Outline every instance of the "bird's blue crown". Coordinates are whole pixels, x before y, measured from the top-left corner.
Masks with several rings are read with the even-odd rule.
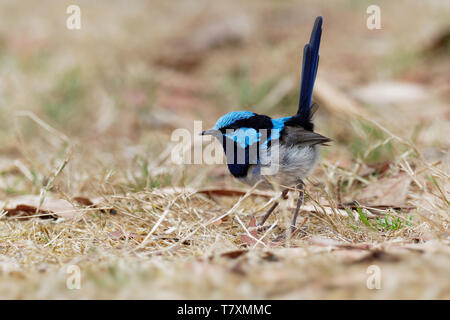
[[[275,119],[265,115],[258,114],[248,111],[237,111],[231,112],[219,118],[213,128],[222,132],[222,144],[227,157],[227,161],[230,172],[236,177],[245,177],[251,161],[259,161],[259,152],[256,156],[256,159],[251,159],[250,149],[255,146],[259,151],[268,150],[277,140],[282,141],[289,131],[284,128],[289,127],[299,128],[312,133],[310,134],[303,134],[303,137],[293,138],[304,142],[304,136],[310,137],[313,133],[314,126],[312,122],[312,116],[314,112],[312,108],[312,99],[313,91],[319,60],[319,50],[322,31],[322,17],[317,17],[310,37],[310,41],[304,46],[301,78],[301,82],[299,102],[297,113],[290,117]],[[245,154],[244,163],[237,163],[237,152],[233,151],[239,147]],[[234,141],[232,152],[227,152],[227,143],[225,141]],[[311,140],[310,143],[325,142],[330,140],[322,137],[320,140],[317,136],[315,141]]]

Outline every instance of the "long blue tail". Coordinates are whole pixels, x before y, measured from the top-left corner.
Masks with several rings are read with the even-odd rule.
[[[319,57],[319,49],[322,30],[322,17],[320,16],[316,18],[309,43],[304,46],[302,70],[299,104],[299,108],[296,117],[301,124],[308,124],[311,122],[310,117],[310,113],[312,98],[314,84],[318,67]]]

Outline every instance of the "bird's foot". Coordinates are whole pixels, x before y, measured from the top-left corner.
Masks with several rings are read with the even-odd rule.
[[[304,229],[305,228],[303,228],[308,219],[308,217],[307,217],[303,220],[304,221],[297,226],[298,227],[291,225],[291,227],[272,241],[272,242],[277,244],[281,244],[285,242],[289,239],[291,239],[297,235],[300,231]]]
[[[263,216],[258,224],[258,227],[262,227],[266,221],[279,204],[279,202],[277,201],[273,203],[273,204],[269,209],[265,215]],[[282,200],[287,198],[287,194],[289,191],[289,189],[284,189],[281,195]]]

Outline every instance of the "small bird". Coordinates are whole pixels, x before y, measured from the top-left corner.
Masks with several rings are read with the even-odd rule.
[[[311,172],[319,160],[319,146],[332,140],[315,132],[312,117],[318,107],[312,100],[313,89],[318,67],[320,42],[322,30],[322,17],[318,16],[315,21],[309,43],[304,45],[299,103],[297,114],[287,117],[276,119],[249,111],[233,111],[219,118],[213,128],[202,132],[202,135],[214,135],[223,146],[229,170],[232,175],[244,183],[251,185],[258,183],[257,188],[272,188],[276,185],[283,187],[282,197],[286,198],[288,190],[294,188],[300,192],[292,222],[291,228],[295,229],[296,221],[303,199],[304,180]],[[261,227],[277,206],[279,202],[275,202],[258,223]]]

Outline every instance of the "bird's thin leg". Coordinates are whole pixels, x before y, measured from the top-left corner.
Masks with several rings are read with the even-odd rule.
[[[263,226],[265,222],[269,217],[275,209],[279,204],[279,203],[277,200],[269,209],[266,214],[262,217],[258,225],[259,226]],[[283,200],[286,196],[289,190],[287,189],[286,189],[282,192],[281,197]]]
[[[277,200],[269,209],[265,215],[263,216],[258,224],[258,226],[263,226],[265,222],[269,217],[275,209],[279,204],[279,203]]]
[[[304,196],[304,192],[303,190],[304,186],[303,182],[302,182],[298,184],[297,188],[299,188],[300,189],[295,212],[293,217],[291,225],[291,229],[295,230],[296,222],[298,216],[303,200]]]

